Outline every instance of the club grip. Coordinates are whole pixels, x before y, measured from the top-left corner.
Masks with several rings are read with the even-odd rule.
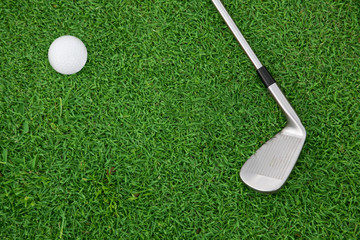
[[[266,66],[264,66],[260,67],[261,68],[257,69],[257,71],[258,74],[265,86],[267,88],[272,85],[272,84],[276,82],[275,81],[271,75],[265,67]]]

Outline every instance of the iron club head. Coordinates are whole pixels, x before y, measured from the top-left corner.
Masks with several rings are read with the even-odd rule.
[[[244,183],[250,187],[260,192],[269,193],[275,192],[281,188],[286,181],[296,163],[302,149],[306,138],[306,132],[299,118],[275,82],[268,88],[271,93],[282,109],[287,118],[288,122],[284,129],[277,134],[258,149],[255,154],[250,157],[245,163],[241,169],[240,176]]]

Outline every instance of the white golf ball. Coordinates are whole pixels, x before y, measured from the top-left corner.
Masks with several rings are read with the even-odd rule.
[[[80,71],[84,66],[87,60],[87,51],[86,47],[83,42],[79,39],[73,36],[62,36],[56,39],[51,45],[48,52],[48,58],[51,66],[58,72],[62,74],[68,75],[76,73]]]

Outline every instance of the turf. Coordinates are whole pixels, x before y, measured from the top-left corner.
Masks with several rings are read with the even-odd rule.
[[[308,134],[304,149],[287,183],[276,195],[264,195],[247,188],[238,177],[242,165],[260,146],[283,127],[286,120],[257,77],[252,66],[211,2],[201,0],[173,1],[167,0],[145,1],[126,0],[118,1],[43,1],[5,0],[0,3],[0,239],[311,239],[356,239],[360,234],[360,181],[360,106],[360,48],[359,1],[320,1],[316,0],[298,1],[241,1],[223,0],[224,4],[264,65],[270,70],[301,118]],[[47,60],[47,51],[52,41],[62,35],[78,36],[88,47],[89,58],[85,68],[76,75],[64,76],[53,71]]]

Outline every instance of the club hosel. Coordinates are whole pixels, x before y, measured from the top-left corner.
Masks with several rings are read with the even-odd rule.
[[[287,132],[288,131],[292,132],[292,135],[305,136],[306,136],[306,131],[300,119],[291,105],[284,95],[281,90],[275,82],[269,86],[268,89],[269,91],[280,107],[285,115],[287,119],[287,126],[291,128],[285,128]]]

